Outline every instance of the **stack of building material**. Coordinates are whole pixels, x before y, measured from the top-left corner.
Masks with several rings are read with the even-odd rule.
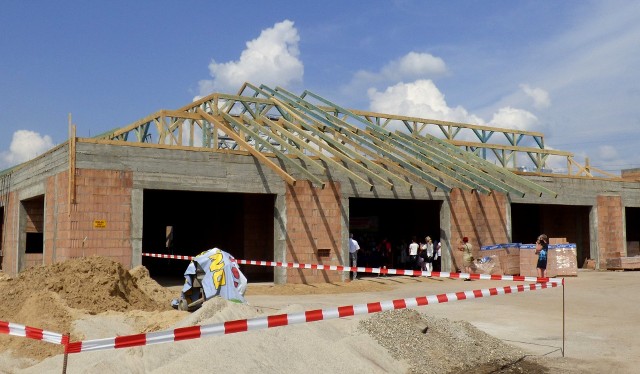
[[[535,244],[520,244],[519,260],[520,274],[522,276],[537,276],[536,263],[537,265],[538,256],[535,252]]]
[[[633,257],[622,257],[607,259],[606,262],[606,266],[608,270],[640,270],[640,256],[635,256]]]
[[[562,276],[577,276],[577,253],[575,244],[558,244],[549,246],[554,248],[550,248],[547,269],[547,275],[551,277]]]
[[[519,243],[510,243],[506,244],[501,244],[481,247],[480,257],[497,256],[499,264],[499,272],[497,271],[493,274],[512,275],[517,275],[520,273],[519,252]]]
[[[535,244],[528,244],[510,243],[481,247],[480,256],[495,256],[499,257],[501,274],[508,275],[537,276],[537,272],[536,268],[538,256],[535,252]],[[549,245],[547,268],[547,276],[551,277],[562,276],[577,276],[577,252],[575,244],[566,243],[566,239],[562,238],[554,238],[554,244]]]

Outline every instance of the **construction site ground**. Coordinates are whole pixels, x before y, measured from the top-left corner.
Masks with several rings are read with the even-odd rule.
[[[640,344],[640,271],[604,271],[580,270],[577,277],[565,277],[564,296],[564,319],[563,314],[563,287],[537,291],[432,305],[416,308],[420,313],[452,320],[467,321],[479,329],[505,342],[522,349],[528,358],[541,358],[540,362],[550,369],[549,373],[563,372],[568,373],[637,373],[640,366],[640,356],[637,351]],[[309,294],[295,299],[313,307],[325,307],[420,296],[510,285],[514,282],[480,280],[468,282],[450,279],[405,277],[367,277],[344,285],[289,285],[298,292]],[[284,296],[272,297],[264,293],[277,293],[278,286],[260,286],[251,291],[257,294],[249,298],[253,303],[276,308],[286,303],[291,298]],[[564,322],[564,359],[562,355],[563,318]],[[327,295],[322,294],[342,291],[346,293]],[[347,293],[347,288],[358,293]],[[384,286],[392,286],[391,291]]]
[[[409,312],[359,316],[186,341],[123,349],[73,354],[68,359],[68,373],[102,372],[163,373],[204,366],[221,371],[280,373],[317,372],[319,367],[328,372],[369,372],[420,373],[464,371],[474,373],[603,373],[635,373],[640,364],[637,348],[640,342],[640,271],[602,271],[580,270],[577,277],[565,277],[565,287],[424,306]],[[207,301],[201,310],[193,313],[174,311],[169,306],[170,300],[179,296],[181,286],[175,281],[162,286],[155,282],[142,267],[127,271],[107,259],[87,258],[41,268],[31,269],[14,278],[0,274],[0,319],[57,332],[71,332],[72,340],[102,338],[269,315],[477,289],[513,285],[513,282],[480,280],[468,282],[462,280],[400,276],[366,277],[352,282],[302,285],[296,284],[278,285],[249,283],[245,305],[218,300]],[[36,373],[61,372],[63,356],[61,346],[0,334],[0,373]]]

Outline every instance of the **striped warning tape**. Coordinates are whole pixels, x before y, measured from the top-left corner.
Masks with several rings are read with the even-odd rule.
[[[324,309],[319,309],[295,313],[274,315],[249,319],[235,320],[207,325],[183,327],[171,330],[74,342],[70,342],[66,347],[65,353],[74,353],[141,346],[201,338],[209,336],[217,336],[250,331],[261,330],[276,327],[361,315],[399,309],[404,309],[421,306],[493,296],[545,289],[559,286],[555,283],[533,283],[533,284],[474,290],[386,301]]]
[[[393,269],[366,267],[352,267],[337,265],[305,264],[280,262],[234,259],[240,264],[279,267],[306,269],[331,270],[333,271],[352,272],[381,274],[417,276],[461,279],[486,280],[516,281],[521,282],[556,283],[564,284],[563,278],[544,278],[521,276],[487,274],[439,272],[414,270]],[[172,255],[162,254],[142,253],[143,256],[159,258],[177,259],[184,260],[194,260],[195,256]]]
[[[32,339],[45,341],[50,343],[59,344],[68,344],[68,336],[57,333],[44,330],[15,323],[3,321],[0,321],[0,334],[6,334],[14,336],[24,337]]]

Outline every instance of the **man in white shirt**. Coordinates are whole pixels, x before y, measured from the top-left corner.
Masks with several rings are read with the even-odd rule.
[[[353,233],[350,233],[349,244],[349,259],[351,267],[357,267],[357,254],[360,247],[358,243],[353,237]],[[358,279],[357,276],[357,272],[351,272],[352,276],[353,281],[354,280]]]
[[[419,246],[414,236],[412,240],[412,242],[409,246],[409,262],[410,262],[409,266],[411,270],[415,270],[417,266],[417,258]]]

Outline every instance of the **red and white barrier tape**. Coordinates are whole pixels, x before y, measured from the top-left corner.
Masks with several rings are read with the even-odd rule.
[[[11,322],[0,321],[0,334],[5,334],[39,340],[45,341],[51,343],[64,345],[68,343],[68,337],[59,333],[52,332]]]
[[[261,330],[276,327],[361,315],[399,309],[471,299],[545,289],[559,286],[555,283],[534,283],[534,284],[511,286],[442,294],[403,299],[337,307],[338,308],[320,309],[288,314],[281,314],[263,317],[230,321],[207,325],[186,327],[163,331],[75,342],[68,343],[65,353],[74,353],[141,346],[171,342],[250,331]]]
[[[465,279],[481,280],[493,280],[546,283],[557,283],[564,284],[563,278],[544,278],[521,276],[500,275],[441,272],[434,272],[415,270],[392,269],[367,267],[351,267],[336,265],[306,264],[247,260],[236,259],[238,264],[293,268],[327,270],[347,272],[372,273],[377,274],[406,275],[416,276]],[[172,255],[160,254],[142,253],[142,256],[186,260],[193,260],[195,256]]]

